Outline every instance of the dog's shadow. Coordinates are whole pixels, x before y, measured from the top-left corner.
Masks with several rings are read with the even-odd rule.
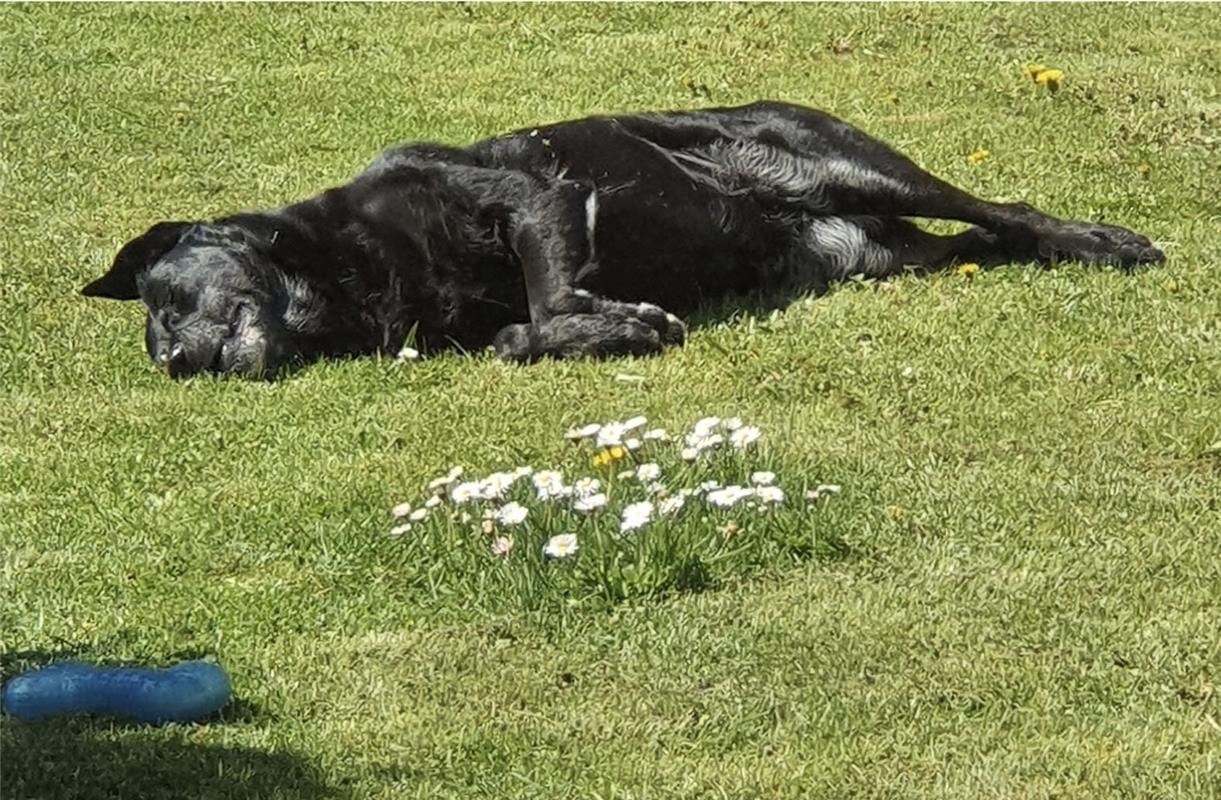
[[[791,292],[778,290],[754,292],[722,299],[704,301],[683,317],[689,331],[716,327],[735,321],[766,318],[776,312],[783,312],[803,300],[815,300],[834,291],[839,285],[831,285]]]

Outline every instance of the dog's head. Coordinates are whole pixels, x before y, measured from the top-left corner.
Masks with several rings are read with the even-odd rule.
[[[83,295],[125,300],[142,300],[147,308],[146,343],[149,357],[175,378],[206,372],[254,377],[272,378],[300,353],[294,343],[303,317],[315,316],[314,300],[307,288],[285,275],[275,262],[268,242],[236,223],[160,222],[121,248],[108,272],[82,289]]]

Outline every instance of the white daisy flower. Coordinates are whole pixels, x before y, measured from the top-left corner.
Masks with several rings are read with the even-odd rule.
[[[453,466],[446,475],[432,480],[428,485],[428,490],[433,492],[448,487],[457,481],[464,473],[464,468],[460,466]]]
[[[722,508],[730,508],[740,501],[754,495],[754,492],[750,489],[735,485],[726,487],[712,491],[707,494],[706,499],[709,503]]]
[[[647,423],[647,419],[642,416],[635,416],[622,423],[622,428],[623,432],[627,432],[643,426]]]
[[[661,476],[661,467],[655,463],[647,463],[638,466],[635,472],[635,477],[640,481],[644,483],[655,481]]]
[[[602,426],[596,423],[592,423],[583,427],[569,430],[565,435],[567,439],[577,441],[594,437],[600,430]]]
[[[560,472],[552,470],[545,470],[534,473],[532,481],[539,499],[544,500],[567,496],[571,492],[571,488],[564,486],[563,477]]]
[[[491,551],[494,556],[501,557],[507,557],[512,549],[514,542],[511,537],[500,536],[493,541],[491,545]]]
[[[651,495],[655,495],[665,491],[666,487],[659,481],[649,483],[645,488],[647,493]]]
[[[683,508],[685,501],[685,495],[680,493],[663,499],[659,501],[657,508],[659,514],[665,516],[673,515]]]
[[[734,431],[730,436],[730,442],[735,449],[742,449],[751,445],[758,441],[761,435],[760,429],[754,426],[745,426]]]
[[[587,477],[577,480],[572,487],[574,496],[578,498],[585,498],[598,493],[600,490],[601,483],[599,479]]]
[[[722,425],[726,430],[733,431],[743,427],[744,423],[740,418],[733,417],[723,421]]]
[[[693,425],[692,434],[698,437],[702,437],[710,435],[715,428],[720,424],[721,420],[717,417],[707,417],[699,420]]]
[[[396,357],[396,361],[401,362],[416,360],[420,357],[419,351],[409,346],[403,346],[397,354]]]
[[[429,515],[430,509],[428,508],[421,508],[409,513],[408,519],[414,522],[419,522],[424,520]]]
[[[812,503],[816,502],[825,496],[838,495],[841,491],[840,485],[832,485],[822,484],[813,489],[806,491],[805,496],[806,500]]]
[[[531,476],[534,471],[532,467],[528,466],[519,466],[513,470],[512,474],[515,480],[518,479]]]
[[[480,483],[472,481],[467,481],[455,485],[450,491],[451,500],[456,504],[463,504],[480,498],[481,494],[481,488]]]
[[[721,488],[721,484],[717,481],[713,480],[708,480],[701,483],[695,488],[694,493],[699,494],[706,493]]]
[[[544,486],[550,486],[563,483],[563,477],[561,472],[554,470],[542,470],[535,473],[532,477],[532,482],[536,488],[540,488]]]
[[[391,510],[392,515],[396,517],[404,517],[411,513],[412,505],[408,502],[401,502],[393,507]]]
[[[607,495],[603,493],[597,493],[587,496],[577,497],[573,503],[573,509],[578,512],[587,513],[602,507],[606,505],[608,501]]]
[[[658,441],[662,442],[670,440],[666,430],[658,428],[649,430],[642,434],[642,439],[647,442],[652,441]]]
[[[653,503],[649,501],[643,501],[630,504],[623,509],[623,514],[620,525],[620,533],[627,533],[642,527],[651,520],[654,509]]]
[[[432,495],[424,502],[424,507],[430,509],[435,507],[439,505],[443,502],[442,498],[438,495]]]
[[[495,472],[486,477],[480,484],[480,495],[483,499],[492,500],[502,499],[518,479],[513,473],[503,472]]]
[[[550,537],[543,549],[543,554],[549,557],[560,559],[568,557],[576,553],[578,549],[577,535],[573,533],[567,533]]]
[[[775,482],[776,476],[774,472],[766,471],[754,471],[750,477],[750,482],[757,486],[770,486]]]
[[[635,438],[629,438],[624,440],[623,446],[630,451],[638,450],[642,445],[641,439]]]
[[[688,447],[695,450],[697,454],[717,447],[724,442],[724,437],[720,434],[697,434],[693,433],[686,437],[686,443]]]
[[[527,508],[516,502],[510,502],[499,509],[496,513],[496,520],[503,525],[514,525],[519,524],[527,518],[528,512]]]
[[[680,454],[682,460],[690,462],[691,461],[695,461],[699,455],[699,451],[694,448],[683,448]]]
[[[778,504],[784,501],[785,495],[783,491],[780,487],[768,485],[757,487],[754,491],[755,496],[764,503]]]
[[[396,526],[390,530],[390,535],[395,536],[399,536],[407,532],[412,528],[412,524],[408,522]]]
[[[617,445],[621,445],[625,429],[621,423],[613,422],[609,422],[602,426],[596,435],[595,442],[598,447],[605,448]]]

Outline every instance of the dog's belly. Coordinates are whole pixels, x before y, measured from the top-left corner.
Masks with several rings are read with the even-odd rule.
[[[651,182],[647,189],[628,186],[598,189],[593,240],[598,270],[586,280],[584,288],[616,299],[651,301],[681,314],[699,304],[703,300],[749,290],[757,279],[758,251],[766,239],[764,220],[757,210],[710,192],[692,191],[673,186],[659,189]]]
[[[582,288],[620,300],[653,302],[681,314],[706,301],[749,292],[779,278],[786,284],[814,285],[825,270],[826,259],[819,258],[808,237],[809,212],[777,200],[778,191],[768,191],[777,163],[768,145],[738,142],[733,131],[667,127],[666,121],[600,117],[526,130],[476,144],[471,150],[482,163],[580,182],[594,189],[594,200],[587,209],[598,269],[581,280]]]
[[[583,288],[615,299],[650,301],[679,313],[691,310],[702,301],[755,289],[760,278],[759,266],[787,248],[791,234],[784,221],[772,215],[748,194],[727,194],[716,180],[702,174],[683,159],[700,159],[700,154],[663,148],[601,119],[582,124],[569,124],[527,135],[521,146],[532,154],[533,166],[545,164],[549,172],[590,185],[595,195],[587,210],[598,269],[581,283]]]

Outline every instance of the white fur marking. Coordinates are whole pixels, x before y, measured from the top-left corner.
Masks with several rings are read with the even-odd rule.
[[[597,196],[595,191],[591,191],[586,200],[585,204],[586,220],[588,235],[591,241],[593,240],[596,224],[597,202]]]
[[[882,274],[889,271],[893,260],[893,253],[871,240],[862,228],[846,220],[836,217],[823,217],[809,221],[806,234],[814,254],[825,260],[831,270],[833,277],[842,279],[859,272],[870,274]]]
[[[741,141],[728,144],[714,145],[710,150],[711,157],[726,168],[731,188],[745,188],[757,186],[788,195],[801,198],[803,206],[809,210],[831,210],[826,188],[838,186],[881,192],[887,191],[900,195],[907,194],[907,187],[902,182],[852,160],[833,156],[823,157],[815,155],[804,157],[795,156],[783,150],[754,142]]]

